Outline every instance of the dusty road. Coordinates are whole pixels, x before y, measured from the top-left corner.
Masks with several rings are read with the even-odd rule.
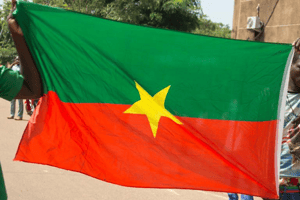
[[[10,102],[0,99],[0,125],[1,129],[0,152],[0,160],[2,165],[7,192],[9,200],[227,200],[228,198],[226,193],[209,192],[203,191],[182,190],[160,189],[140,189],[124,187],[108,183],[89,177],[85,175],[48,166],[42,165],[19,162],[13,160],[16,151],[24,129],[29,119],[28,115],[24,112],[24,119],[20,121],[11,120],[7,119],[10,112]],[[261,198],[255,198],[255,200],[261,200]]]

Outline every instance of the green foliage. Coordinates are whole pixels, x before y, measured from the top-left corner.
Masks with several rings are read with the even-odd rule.
[[[228,26],[221,23],[214,23],[205,16],[201,8],[200,0],[32,0],[36,3],[62,8],[109,19],[135,24],[182,31],[205,35],[229,38],[231,32]],[[14,44],[9,31],[6,19],[11,9],[11,1],[4,0],[1,13],[0,14],[0,43],[1,47],[0,54],[0,64],[6,64],[6,62],[11,62],[17,54]]]
[[[0,25],[1,29],[0,34],[0,43],[1,47],[0,56],[0,64],[5,65],[6,65],[7,62],[11,62],[13,59],[17,54],[16,48],[15,47],[11,36],[10,33],[6,19],[10,12],[11,6],[11,2],[4,0],[2,7],[2,10],[0,16]]]
[[[129,23],[149,26],[170,29],[190,32],[199,26],[198,21],[199,10],[201,10],[199,2],[196,0],[34,0],[34,2],[63,8],[100,17]]]
[[[116,0],[111,2],[109,6],[110,10],[115,14],[112,15],[107,11],[103,13],[103,17],[109,18],[125,22],[136,24],[149,26],[176,30],[190,32],[198,27],[198,20],[197,13],[192,12],[197,9],[197,4],[190,0],[173,1],[173,0],[133,0]]]
[[[231,32],[228,26],[221,23],[215,23],[208,19],[203,13],[200,0],[34,0],[35,3],[39,3],[71,10],[83,13],[114,20],[135,24],[175,30],[195,33],[196,34],[200,34],[221,37],[230,38],[230,34]]]
[[[211,36],[227,38],[231,38],[231,31],[229,26],[221,23],[215,23],[208,19],[207,18],[204,14],[200,19],[199,17],[199,27],[194,31],[193,32],[194,34],[198,34]]]

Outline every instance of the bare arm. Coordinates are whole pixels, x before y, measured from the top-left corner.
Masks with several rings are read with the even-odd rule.
[[[10,69],[12,68],[12,64],[11,64],[8,62],[7,62],[6,66],[9,70]]]
[[[18,99],[34,99],[39,98],[43,95],[42,84],[41,78],[28,48],[24,38],[23,33],[20,27],[17,23],[15,19],[14,19],[10,16],[8,20],[8,25],[14,42],[18,53],[21,64],[21,74],[23,75],[24,79],[23,85],[20,91],[15,98]],[[13,6],[14,9],[15,7],[15,2],[12,2]]]

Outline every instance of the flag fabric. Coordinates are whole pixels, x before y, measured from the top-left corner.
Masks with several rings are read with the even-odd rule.
[[[299,191],[299,187],[297,186],[280,186],[280,193],[298,193],[300,196]]]
[[[7,195],[5,185],[2,171],[1,164],[0,165],[0,200],[7,200]]]
[[[44,89],[44,95],[29,122],[19,145],[15,160],[49,165],[86,174],[101,180],[125,186],[149,188],[178,188],[241,193],[270,198],[278,198],[278,158],[280,131],[280,97],[283,93],[287,61],[292,45],[242,41],[204,36],[128,24],[26,2],[18,2],[14,16],[24,32],[25,39],[42,77]]]

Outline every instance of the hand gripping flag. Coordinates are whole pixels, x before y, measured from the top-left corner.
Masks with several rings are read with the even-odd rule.
[[[24,33],[25,39],[42,77],[44,89],[44,94],[22,137],[15,160],[49,165],[86,174],[101,180],[125,186],[149,188],[178,188],[242,193],[275,199],[278,195],[278,138],[280,138],[280,106],[287,61],[292,45],[251,42],[217,38],[127,24],[26,2],[18,2],[17,9],[14,14]]]

